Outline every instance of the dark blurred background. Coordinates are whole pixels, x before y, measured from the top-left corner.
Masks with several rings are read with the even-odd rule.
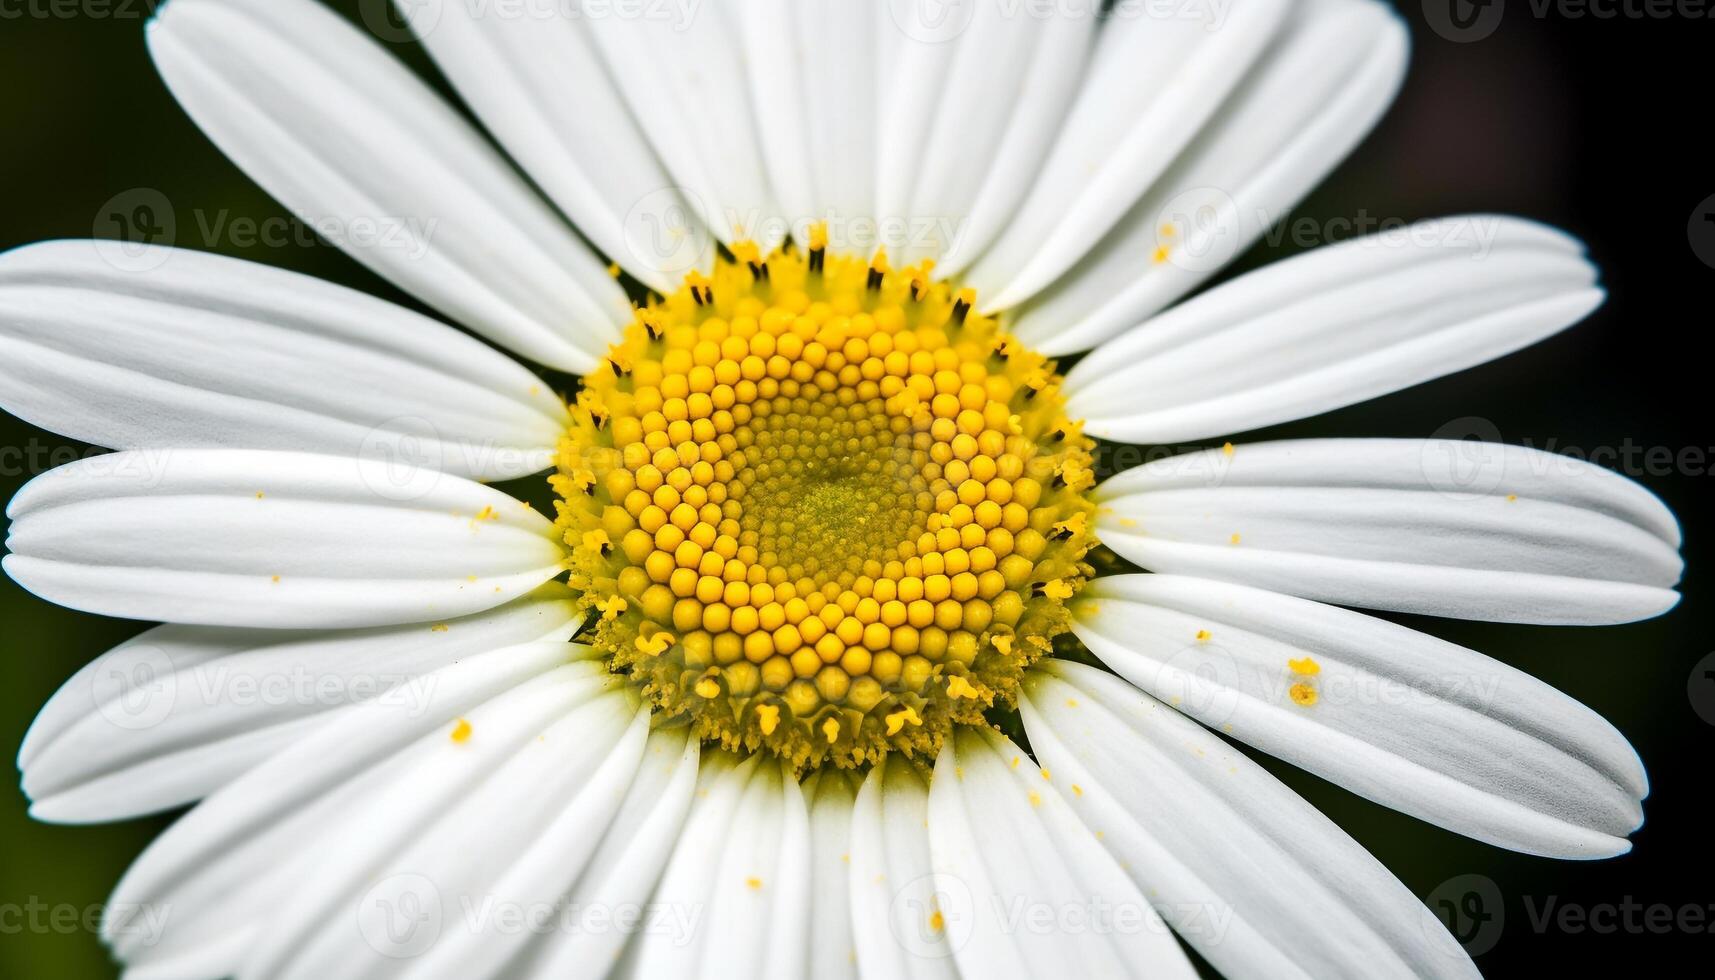
[[[1687,236],[1709,211],[1715,176],[1699,126],[1715,27],[1695,1],[1659,17],[1613,0],[1499,0],[1449,16],[1446,0],[1407,0],[1415,51],[1404,93],[1379,129],[1292,217],[1278,243],[1258,245],[1240,264],[1245,268],[1346,233],[1338,223],[1406,220],[1471,211],[1503,211],[1539,218],[1583,236],[1604,272],[1610,302],[1583,325],[1520,355],[1388,398],[1254,436],[1428,436],[1469,416],[1487,420],[1506,442],[1597,454],[1663,496],[1684,520],[1688,568],[1681,607],[1654,622],[1618,628],[1562,629],[1410,620],[1410,624],[1496,656],[1546,680],[1606,715],[1636,744],[1654,786],[1632,854],[1601,863],[1563,863],[1500,851],[1397,815],[1298,772],[1269,764],[1374,852],[1419,896],[1453,900],[1459,931],[1489,976],[1567,967],[1583,975],[1695,962],[1715,953],[1715,887],[1709,858],[1708,757],[1715,731],[1695,710],[1699,703],[1715,721],[1715,684],[1693,667],[1715,648],[1707,604],[1715,434],[1707,420],[1708,364],[1690,330],[1708,329],[1706,298],[1715,278]],[[143,48],[143,22],[153,0],[0,0],[0,250],[42,239],[114,234],[112,201],[165,200],[177,220],[179,244],[237,254],[403,299],[329,244],[251,242],[244,229],[286,214],[200,136],[160,84]],[[103,977],[115,972],[96,937],[80,924],[168,817],[85,829],[33,823],[17,790],[0,793],[0,977]],[[55,608],[0,578],[0,746],[11,752],[41,704],[79,665],[142,627]],[[0,501],[42,469],[70,460],[87,448],[0,415]],[[356,18],[377,4],[342,0],[333,4]],[[1569,929],[1559,913],[1582,909],[1590,924]],[[390,45],[425,72],[420,50]]]

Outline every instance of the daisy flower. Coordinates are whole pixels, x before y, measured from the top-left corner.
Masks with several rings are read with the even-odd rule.
[[[1586,707],[1489,657],[1347,607],[1503,622],[1604,625],[1659,615],[1677,601],[1678,525],[1649,491],[1599,468],[1520,448],[1445,440],[1345,439],[1222,445],[1224,437],[1372,399],[1503,355],[1574,324],[1603,297],[1578,241],[1522,219],[1478,215],[1424,223],[1291,258],[1186,298],[1345,156],[1392,100],[1407,56],[1402,24],[1370,0],[1244,0],[1209,6],[1120,3],[1100,19],[1074,5],[756,0],[712,5],[417,1],[399,7],[485,134],[362,32],[312,0],[170,0],[147,32],[160,74],[206,134],[295,215],[470,335],[403,307],[283,271],[194,251],[88,242],[43,243],[0,256],[0,404],[32,424],[114,450],[40,475],[12,499],[5,571],[39,597],[90,613],[162,622],[77,673],[40,713],[18,756],[37,818],[79,824],[191,806],[118,883],[102,933],[131,977],[802,976],[1194,975],[1187,947],[1230,977],[1475,976],[1474,966],[1431,913],[1365,850],[1232,744],[1272,754],[1375,802],[1504,849],[1581,860],[1626,852],[1648,784],[1626,739]],[[487,484],[545,473],[558,501],[549,516]],[[1219,446],[1162,456],[1103,479],[1136,446]]]

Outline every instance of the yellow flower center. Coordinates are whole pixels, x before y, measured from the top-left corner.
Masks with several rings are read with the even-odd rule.
[[[1063,605],[1088,575],[1090,443],[1064,416],[1054,366],[1002,334],[993,320],[974,313],[971,296],[930,280],[928,264],[903,269],[787,248],[765,258],[742,244],[708,276],[693,274],[674,295],[644,307],[602,367],[585,378],[553,482],[561,498],[559,521],[573,553],[571,581],[591,614],[590,640],[605,651],[612,670],[630,675],[665,722],[682,720],[730,748],[773,751],[799,766],[877,762],[888,750],[933,754],[955,724],[983,724],[985,710],[1012,707],[1021,673],[1068,627]]]

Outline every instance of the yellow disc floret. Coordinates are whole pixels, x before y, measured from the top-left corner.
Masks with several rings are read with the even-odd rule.
[[[1021,672],[1069,625],[1063,604],[1088,575],[1090,443],[1064,416],[1053,365],[1000,333],[996,322],[973,311],[973,297],[930,280],[927,264],[890,272],[885,262],[834,258],[814,239],[809,254],[779,250],[765,260],[750,246],[642,310],[604,364],[585,378],[553,482],[561,497],[559,524],[573,554],[571,584],[581,594],[611,669],[629,674],[663,717],[688,720],[702,737],[734,748],[769,749],[797,765],[861,765],[889,752],[934,753],[955,724],[982,724],[984,710],[1013,705]]]

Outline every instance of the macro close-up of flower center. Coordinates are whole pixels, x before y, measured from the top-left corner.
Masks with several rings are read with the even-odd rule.
[[[981,725],[987,709],[1013,706],[1022,673],[1070,626],[1063,604],[1084,581],[1094,507],[1083,496],[1095,481],[1082,428],[1066,419],[1054,365],[1002,334],[994,320],[974,313],[971,296],[929,278],[931,263],[903,269],[832,255],[815,241],[806,253],[782,250],[764,258],[752,246],[639,313],[627,336],[585,380],[554,481],[574,565],[571,580],[589,607],[595,642],[665,715],[690,719],[702,737],[736,749],[766,748],[798,766],[873,764],[892,748],[932,759],[954,724]]]

